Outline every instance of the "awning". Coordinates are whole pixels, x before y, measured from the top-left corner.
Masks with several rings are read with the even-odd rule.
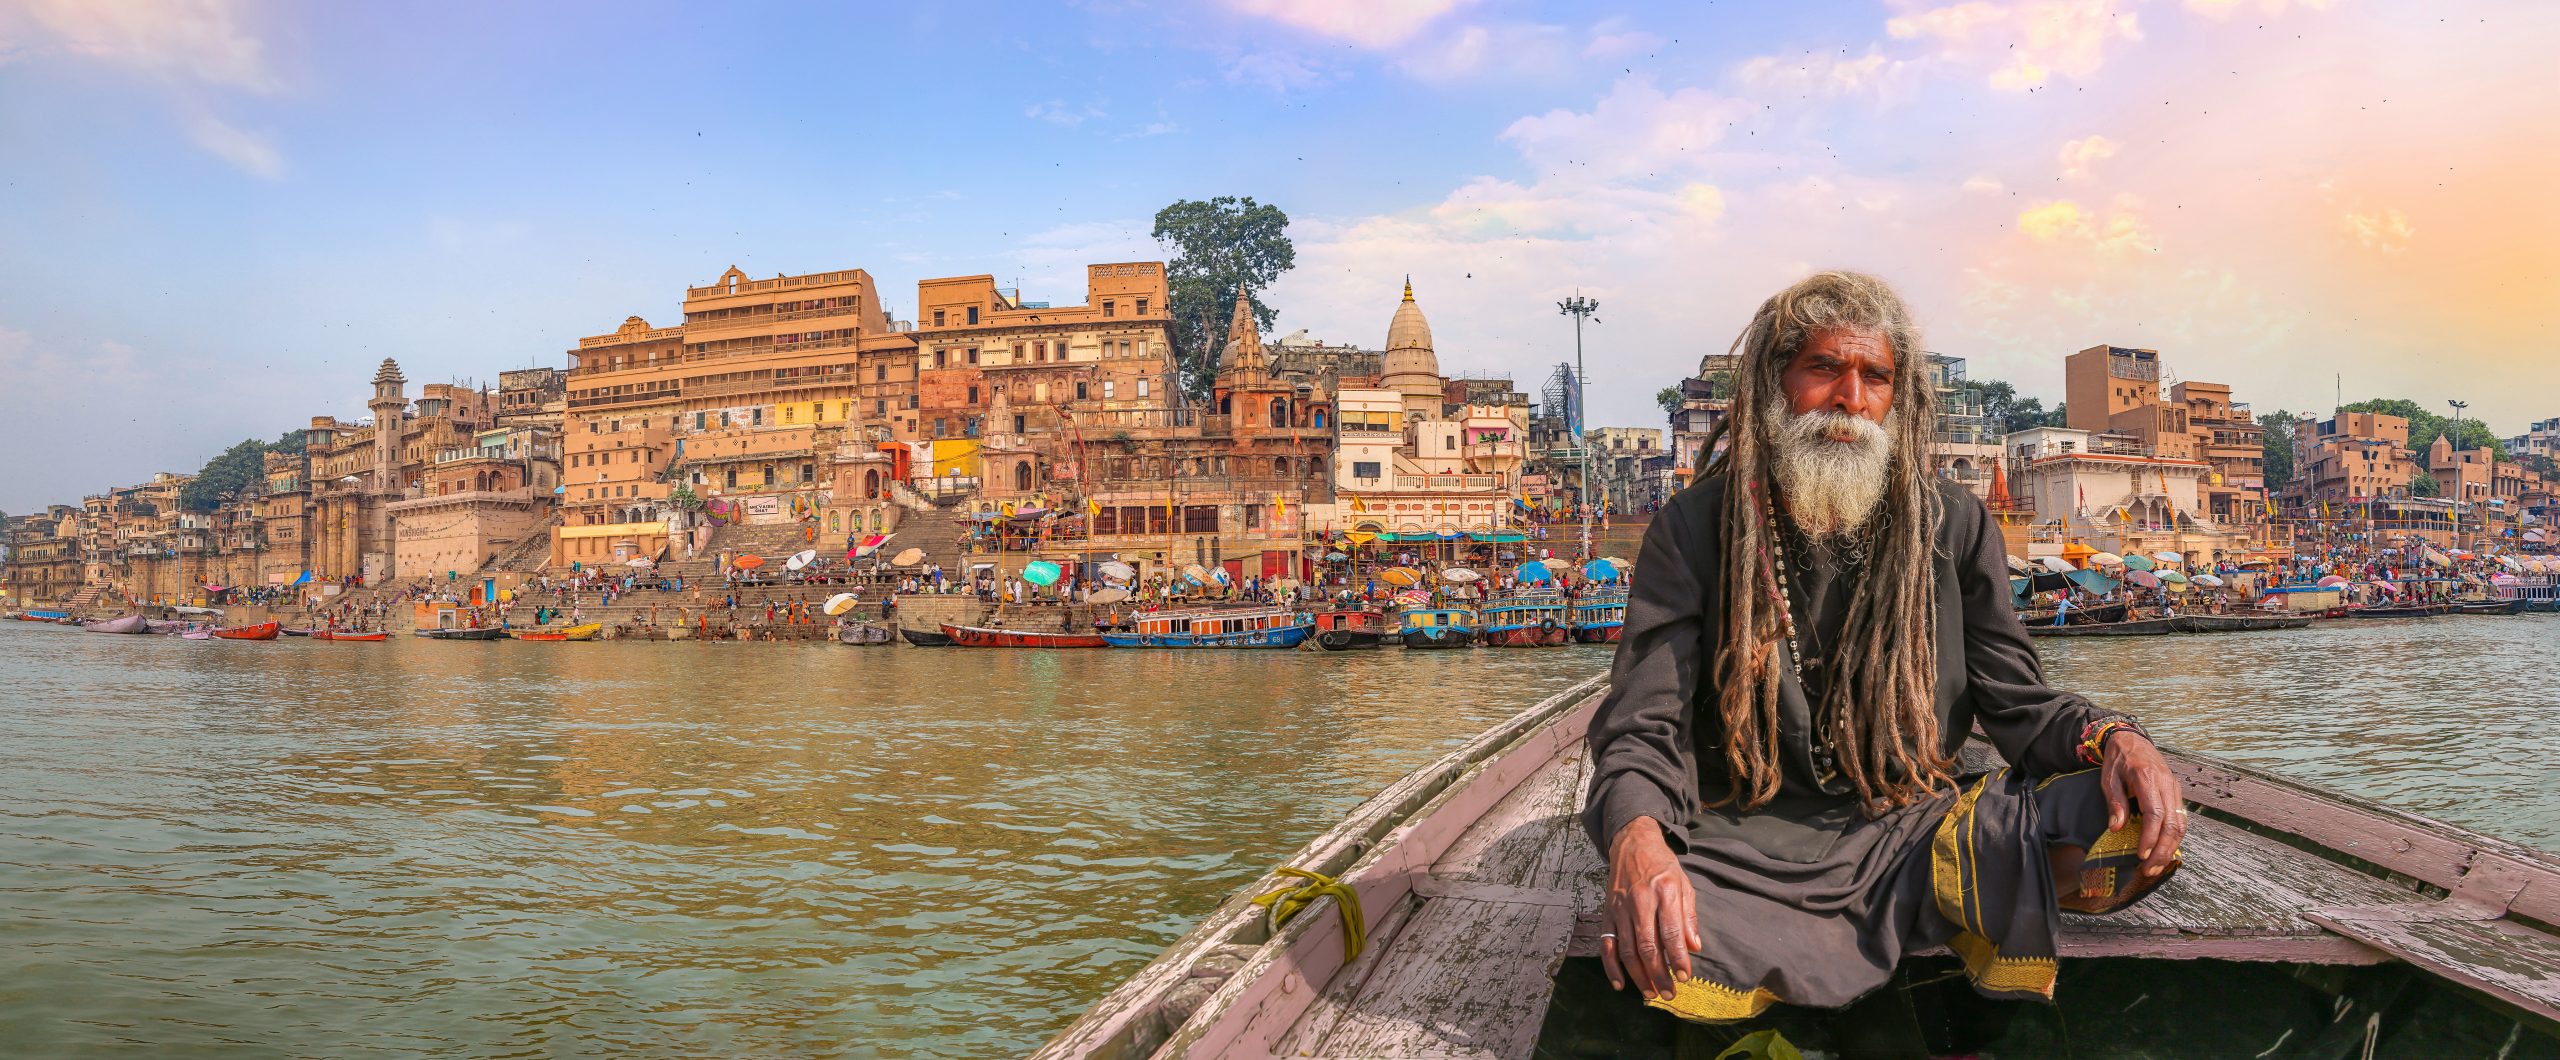
[[[1466,535],[1469,540],[1482,542],[1501,543],[1517,543],[1526,541],[1526,535],[1518,532],[1502,532],[1480,533],[1472,532]]]

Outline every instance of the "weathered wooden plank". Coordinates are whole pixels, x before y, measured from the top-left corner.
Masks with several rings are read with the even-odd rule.
[[[1284,879],[1272,874],[1232,896],[1182,939],[1103,998],[1036,1053],[1035,1057],[1128,1060],[1152,1055],[1175,1029],[1158,1009],[1164,998],[1188,979],[1194,964],[1223,944],[1265,944],[1259,923],[1263,910],[1249,903],[1252,895],[1277,887]],[[1311,841],[1285,864],[1337,876],[1420,809],[1477,768],[1562,715],[1589,711],[1592,697],[1605,685],[1605,677],[1596,677],[1540,702],[1393,784],[1351,812],[1340,825]],[[1331,924],[1337,920],[1328,901],[1307,918]],[[1379,903],[1366,910],[1372,917],[1381,916],[1392,903]]]
[[[1569,939],[1573,919],[1565,907],[1445,898],[1427,900],[1363,988],[1327,1024],[1326,1031],[1280,1053],[1321,1057],[1464,1057],[1485,1060],[1524,1060],[1531,1055],[1553,990],[1553,971]]]
[[[1587,757],[1587,746],[1577,743],[1513,790],[1464,832],[1432,868],[1434,876],[1533,889],[1552,884],[1561,889],[1562,879],[1554,875],[1560,865],[1566,832],[1577,830],[1575,812],[1582,799],[1583,762]]]
[[[2366,911],[2321,911],[2311,915],[2330,928],[2389,953],[2440,977],[2511,1003],[2546,1018],[2560,1019],[2560,939],[2509,921],[2472,919],[2457,903],[2445,903],[2447,916],[2435,919],[2406,918],[2395,915],[2366,917],[2353,914]]]
[[[2299,915],[2305,910],[2326,906],[2423,902],[2420,895],[2273,840],[2207,817],[2191,816],[2181,868],[2155,893],[2126,909],[2104,916],[2063,915],[2065,936],[2180,935],[2208,938],[2239,938],[2318,935],[2323,929]]]

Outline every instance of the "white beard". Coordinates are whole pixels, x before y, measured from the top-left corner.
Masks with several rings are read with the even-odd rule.
[[[1882,425],[1860,416],[1826,410],[1795,415],[1779,401],[1765,406],[1762,426],[1772,448],[1774,474],[1789,515],[1800,529],[1816,538],[1826,538],[1862,528],[1872,517],[1886,490],[1893,449],[1891,430],[1897,414],[1890,411]],[[1854,441],[1838,441],[1828,436],[1841,429],[1856,436]]]

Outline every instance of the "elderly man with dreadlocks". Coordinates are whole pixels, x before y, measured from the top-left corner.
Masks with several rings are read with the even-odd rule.
[[[2050,687],[2011,607],[2001,531],[1982,500],[1930,472],[1934,388],[1907,307],[1885,283],[1865,275],[1826,271],[1764,301],[1741,337],[1731,413],[1708,443],[1724,449],[1702,478],[1655,515],[1641,552],[1609,692],[1588,733],[1595,764],[1584,823],[1610,862],[1602,956],[1613,985],[1634,981],[1651,1004],[1704,1023],[1752,1018],[1774,1003],[1840,1008],[1886,982],[1904,954],[1944,944],[1962,962],[1976,989],[1995,998],[2051,998],[2058,909],[2108,913],[2147,893],[2177,867],[2185,821],[2178,781],[2133,721]],[[1984,775],[1958,775],[1956,752],[1977,725],[2009,765]]]

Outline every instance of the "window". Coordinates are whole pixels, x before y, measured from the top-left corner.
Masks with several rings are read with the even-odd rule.
[[[936,437],[944,437],[947,433],[947,423],[946,418],[938,417],[933,420],[933,432]]]
[[[875,382],[880,382],[885,381],[886,375],[886,364],[875,364]]]
[[[781,409],[782,415],[782,422],[788,424],[793,422],[794,411],[790,406],[785,406]]]
[[[1115,302],[1106,299],[1103,303],[1103,316],[1106,318],[1111,318],[1115,316]]]
[[[1355,461],[1353,475],[1355,479],[1372,480],[1380,477],[1380,463],[1369,461]]]
[[[1275,475],[1286,478],[1290,473],[1290,466],[1289,459],[1285,457],[1273,457],[1273,470]]]
[[[725,469],[725,485],[730,488],[736,487],[737,483],[737,470],[733,467]]]
[[[1136,381],[1136,395],[1142,398],[1148,396],[1150,389],[1150,381],[1146,378],[1141,378]]]
[[[1013,419],[1013,432],[1017,434],[1025,433],[1026,429],[1026,415],[1016,414]]]
[[[1457,448],[1455,436],[1451,435],[1449,436],[1444,436],[1444,450],[1454,450]]]
[[[811,462],[803,462],[800,471],[801,481],[807,483],[816,481],[815,463]]]
[[[885,399],[875,399],[875,416],[884,416],[886,409],[886,403]]]
[[[720,422],[723,427],[727,427],[732,425],[732,415],[730,411],[724,410],[720,414]]]
[[[947,367],[947,350],[937,349],[933,353],[934,361],[934,367],[938,369]]]
[[[1074,386],[1075,399],[1080,401],[1087,399],[1088,395],[1087,390],[1088,384],[1084,381],[1077,381]]]
[[[979,402],[980,396],[979,386],[972,385],[967,388],[967,403],[973,406]]]
[[[1146,316],[1149,306],[1149,299],[1142,297],[1135,300],[1135,314],[1139,316]],[[1124,350],[1127,343],[1123,343]]]
[[[762,425],[763,421],[763,409],[759,407],[751,410],[751,425]]]
[[[586,422],[591,434],[600,433],[600,427],[597,421],[591,420]]]
[[[1115,393],[1116,385],[1115,381],[1106,380],[1102,384],[1102,395],[1104,399],[1109,400],[1115,398]]]
[[[933,313],[933,324],[937,327],[945,326],[945,311],[937,308]]]
[[[979,307],[971,306],[966,309],[967,323],[973,325],[979,323]]]

